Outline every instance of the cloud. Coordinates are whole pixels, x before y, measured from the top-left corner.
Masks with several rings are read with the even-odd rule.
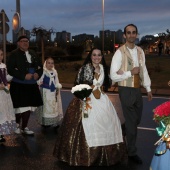
[[[21,12],[21,25],[26,29],[31,30],[35,26],[42,26],[47,29],[53,28],[55,31],[59,32],[63,30],[70,32],[72,36],[75,35],[85,33],[90,34],[99,35],[99,31],[102,30],[102,25],[103,21],[102,14],[102,0],[64,0],[60,1],[52,0],[38,0],[40,1],[32,0],[20,0]],[[169,27],[169,22],[170,14],[169,10],[170,2],[169,0],[164,0],[163,3],[159,0],[149,1],[144,2],[143,0],[113,0],[105,0],[104,7],[104,28],[107,29],[114,30],[123,29],[127,24],[132,23],[137,24],[139,31],[141,37],[147,34],[153,34],[161,32],[165,32]],[[6,1],[1,1],[1,8],[5,10],[10,20],[9,24],[11,28],[8,36],[10,39],[12,32],[12,18],[15,12],[16,6],[16,2],[13,0]]]

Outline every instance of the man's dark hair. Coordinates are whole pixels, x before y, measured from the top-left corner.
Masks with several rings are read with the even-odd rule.
[[[20,41],[20,40],[25,38],[29,40],[29,39],[26,35],[22,35],[18,37],[17,42]]]
[[[126,28],[129,26],[131,26],[135,28],[136,30],[137,35],[138,33],[138,29],[136,25],[132,24],[129,24],[125,26],[124,29],[124,34],[126,34]]]

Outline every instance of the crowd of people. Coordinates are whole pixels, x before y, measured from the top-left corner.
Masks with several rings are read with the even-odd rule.
[[[3,52],[1,48],[0,53],[0,96],[1,100],[0,105],[0,119],[1,117],[0,126],[0,142],[5,142],[5,137],[3,136],[14,132],[17,134],[34,135],[34,132],[28,128],[28,125],[31,112],[37,112],[37,122],[43,126],[57,126],[60,124],[63,117],[62,103],[60,93],[61,84],[59,83],[58,76],[57,72],[54,67],[54,61],[52,58],[48,58],[45,62],[43,67],[41,62],[39,58],[34,51],[29,49],[29,40],[27,36],[23,35],[18,38],[17,42],[18,48],[12,51],[8,57],[7,66],[2,62],[3,58]],[[7,85],[10,80],[10,90]]]
[[[23,35],[18,38],[17,42],[18,48],[10,53],[7,62],[7,67],[3,62],[3,52],[0,48],[0,142],[5,142],[5,135],[15,132],[17,134],[33,135],[35,133],[28,128],[29,119],[31,112],[35,112],[37,117],[37,121],[42,127],[53,126],[60,126],[55,145],[53,154],[58,161],[65,162],[71,166],[111,166],[119,163],[127,165],[129,159],[137,164],[143,164],[142,159],[138,156],[136,144],[137,134],[137,127],[141,120],[143,105],[142,95],[140,89],[141,85],[146,89],[148,96],[148,100],[152,101],[151,82],[145,63],[145,55],[143,51],[139,46],[135,45],[135,41],[138,35],[138,28],[133,24],[128,24],[124,29],[124,37],[126,41],[124,45],[117,49],[112,59],[110,70],[110,75],[102,50],[95,46],[88,55],[82,66],[79,70],[75,79],[75,86],[83,84],[89,85],[93,90],[88,98],[88,117],[83,117],[83,101],[76,97],[73,98],[68,107],[65,114],[63,114],[60,90],[62,86],[59,81],[57,71],[54,66],[54,59],[50,57],[47,58],[43,65],[35,52],[29,49],[29,40],[27,36]],[[115,83],[118,83],[118,90],[125,121],[125,132],[123,133],[120,121],[115,108],[105,92]],[[7,86],[10,80],[10,88]]]

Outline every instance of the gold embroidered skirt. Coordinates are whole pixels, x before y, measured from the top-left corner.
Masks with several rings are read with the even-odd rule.
[[[56,160],[68,163],[71,166],[110,166],[121,162],[122,163],[126,163],[127,161],[127,152],[126,147],[124,142],[122,143],[112,145],[104,146],[92,147],[88,147],[87,143],[86,141],[81,118],[82,114],[80,109],[80,105],[81,103],[79,99],[75,98],[70,102],[69,107],[68,107],[61,126],[59,130],[59,133],[57,137],[56,142],[54,149],[54,156],[58,158]]]

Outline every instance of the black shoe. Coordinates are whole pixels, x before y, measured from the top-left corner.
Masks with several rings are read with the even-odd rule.
[[[0,135],[0,140],[1,144],[2,142],[6,142],[6,140],[3,135]]]
[[[47,128],[51,127],[51,125],[40,125],[42,126],[40,127]]]
[[[143,163],[141,159],[138,155],[133,155],[135,156],[128,156],[129,160],[130,160],[138,164],[142,164]]]
[[[55,129],[57,129],[61,126],[59,125],[55,126],[53,125],[54,130]]]

